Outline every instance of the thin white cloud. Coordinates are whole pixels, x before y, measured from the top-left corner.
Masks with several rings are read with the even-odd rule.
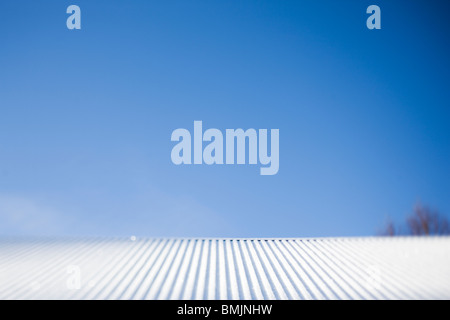
[[[80,235],[103,236],[121,236],[132,235],[153,237],[206,237],[233,236],[238,232],[224,216],[193,198],[185,195],[170,195],[155,188],[151,188],[144,192],[126,199],[121,198],[117,199],[111,195],[105,194],[101,197],[91,196],[66,199],[52,199],[48,197],[42,197],[7,194],[0,194],[0,235],[20,235],[69,236]]]
[[[39,200],[26,196],[7,194],[0,194],[0,234],[7,235],[60,235],[64,233],[68,225],[68,221],[61,212]]]

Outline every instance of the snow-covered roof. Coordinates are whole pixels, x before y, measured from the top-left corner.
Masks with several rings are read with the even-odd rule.
[[[0,299],[450,299],[450,237],[379,237],[357,238],[281,239],[153,239],[131,237],[118,239],[91,238],[87,239],[28,239],[6,238],[0,239]]]

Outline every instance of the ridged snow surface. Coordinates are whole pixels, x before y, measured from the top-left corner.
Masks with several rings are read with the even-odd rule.
[[[450,237],[407,237],[288,239],[151,239],[130,237],[119,239],[29,239],[6,238],[0,239],[0,299],[335,299],[450,299]]]

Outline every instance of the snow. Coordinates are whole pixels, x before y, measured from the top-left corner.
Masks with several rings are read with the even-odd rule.
[[[450,237],[397,237],[262,239],[195,239],[187,238],[153,239],[133,236],[121,239],[94,238],[66,239],[32,239],[0,238],[0,299],[231,299],[446,299],[450,299]]]

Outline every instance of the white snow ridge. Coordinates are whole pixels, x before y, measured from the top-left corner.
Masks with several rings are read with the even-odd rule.
[[[450,237],[393,237],[290,239],[158,239],[133,237],[129,238],[85,238],[77,239],[55,238],[0,238],[0,299],[203,299],[226,300],[272,299],[450,299]]]

